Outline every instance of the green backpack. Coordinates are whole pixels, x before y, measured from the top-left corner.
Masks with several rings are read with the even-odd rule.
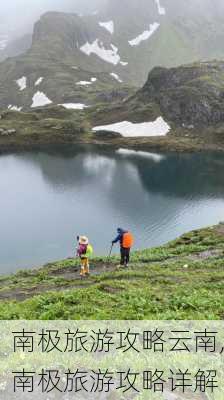
[[[89,257],[87,258],[91,257],[92,253],[93,255],[93,247],[89,244],[88,244],[85,255],[87,256],[85,257]]]

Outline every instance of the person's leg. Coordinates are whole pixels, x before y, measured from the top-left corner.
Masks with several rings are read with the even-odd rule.
[[[89,275],[89,262],[88,258],[85,258],[85,264],[84,273],[87,275]]]
[[[127,266],[129,262],[130,256],[130,248],[126,248],[125,251],[125,265]]]
[[[85,259],[83,258],[81,258],[81,268],[80,275],[83,276],[85,275]]]
[[[120,249],[121,256],[120,265],[123,266],[124,266],[125,262],[125,250],[122,246]]]

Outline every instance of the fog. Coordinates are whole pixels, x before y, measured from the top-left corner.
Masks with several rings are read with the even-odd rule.
[[[31,32],[34,22],[38,19],[40,15],[47,11],[55,11],[74,12],[86,14],[97,11],[97,9],[107,0],[10,0],[4,3],[3,4],[3,0],[1,0],[0,9],[0,33],[7,30],[9,34],[10,33],[16,35],[14,36],[25,34],[23,33]]]
[[[112,13],[114,10],[122,12],[122,8],[125,12],[138,5],[139,9],[150,8],[150,4],[154,3],[154,6],[157,0],[7,0],[9,1],[0,0],[0,33],[9,34],[11,38],[13,37],[22,36],[23,34],[32,32],[34,22],[46,11],[60,11],[87,14],[100,10],[107,2],[109,4],[108,11]],[[175,18],[191,18],[198,14],[199,16],[203,16],[208,19],[214,14],[218,19],[224,15],[224,0],[160,0],[161,5],[165,7],[167,11],[167,16]]]

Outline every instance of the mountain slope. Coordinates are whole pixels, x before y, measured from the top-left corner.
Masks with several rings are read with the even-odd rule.
[[[130,267],[124,270],[116,271],[117,257],[112,257],[109,263],[105,258],[91,260],[91,276],[80,281],[78,260],[70,259],[45,266],[39,270],[23,271],[19,272],[15,275],[2,277],[0,284],[0,319],[7,319],[133,319],[223,319],[224,293],[223,288],[224,278],[223,265],[224,243],[224,229],[222,224],[214,227],[191,232],[168,244],[157,248],[140,251],[132,254]]]
[[[60,12],[48,12],[41,17],[34,27],[32,46],[28,53],[34,57],[39,56],[43,61],[49,57],[58,60],[62,58],[70,65],[75,65],[84,70],[88,70],[92,72],[102,72],[116,73],[122,81],[133,86],[140,86],[145,82],[149,70],[156,66],[163,66],[170,67],[198,60],[208,60],[224,58],[224,50],[223,46],[224,38],[224,3],[220,0],[165,0],[109,0],[101,2],[98,11],[85,15],[68,14]],[[20,44],[21,50],[28,48],[28,43]],[[13,55],[13,51],[9,49],[6,54]],[[2,46],[5,39],[3,34]]]
[[[28,112],[15,112],[16,108],[11,105],[8,111],[1,113],[0,129],[4,131],[0,136],[1,149],[16,148],[59,143],[66,144],[88,143],[109,144],[121,147],[126,146],[140,149],[169,150],[184,151],[197,150],[224,150],[224,62],[218,61],[189,64],[175,68],[168,68],[156,67],[151,71],[145,84],[141,89],[131,95],[130,90],[116,81],[115,86],[108,79],[115,79],[108,73],[91,74],[76,67],[74,69],[63,63],[48,61],[47,68],[40,64],[27,63],[25,58],[22,64],[17,63],[15,68],[15,59],[7,61],[7,68],[4,72],[5,80],[2,84],[2,97],[7,104],[10,96],[14,96],[15,104],[21,104],[26,98],[26,105],[21,109]],[[23,77],[16,81],[16,74],[11,75],[20,69],[25,72],[28,78]],[[64,108],[73,108],[70,113],[65,115],[58,106],[62,104]],[[9,87],[13,75],[14,84],[12,93],[9,92]],[[11,130],[15,131],[13,135],[5,135]],[[92,106],[86,108],[83,101]],[[45,101],[41,108],[39,103]],[[44,92],[49,96],[44,98]],[[2,63],[0,70],[6,63]],[[89,81],[80,81],[87,78]]]
[[[208,62],[189,64],[175,68],[168,68],[156,67],[150,72],[147,80],[143,88],[138,91],[120,104],[104,108],[91,113],[91,119],[92,124],[99,137],[109,138],[112,132],[118,133],[125,137],[133,136],[133,129],[135,133],[134,137],[142,136],[147,137],[148,141],[152,139],[152,136],[166,136],[160,139],[164,141],[165,146],[174,139],[179,143],[184,142],[207,147],[215,145],[222,150],[224,143],[224,62],[213,61],[215,62]]]
[[[211,126],[218,124],[224,124],[224,62],[214,61],[189,64],[174,68],[155,67],[149,74],[145,85],[132,96],[126,100],[120,106],[119,116],[111,107],[111,112],[105,113],[104,122],[117,122],[126,119],[135,122],[143,122],[150,121],[161,115],[174,126],[193,125],[197,128]]]
[[[51,100],[54,104],[69,103],[81,103],[85,105],[91,105],[104,101],[110,101],[124,98],[133,91],[129,91],[127,86],[136,87],[146,82],[148,71],[155,66],[174,66],[196,60],[201,59],[221,58],[224,54],[224,27],[223,20],[224,4],[219,0],[215,0],[216,8],[211,0],[192,0],[180,2],[176,0],[107,0],[98,12],[87,15],[81,15],[58,12],[47,12],[35,24],[30,49],[23,55],[13,58],[9,58],[0,64],[0,107],[5,108],[27,109],[34,104],[33,97],[41,95],[47,105]],[[18,47],[19,51],[26,49],[30,40],[28,37],[25,44],[24,40]],[[22,80],[26,79],[26,87],[21,88],[17,83]],[[43,78],[38,88],[34,83]],[[2,39],[3,47],[6,39]],[[43,100],[40,105],[45,105]]]
[[[143,102],[155,101],[158,105],[163,115],[169,120],[178,125],[186,124],[190,125],[203,126],[212,125],[220,123],[224,123],[224,62],[205,62],[192,64],[176,68],[167,69],[163,68],[154,68],[150,74],[146,83],[136,96],[136,101],[140,100]]]
[[[9,58],[0,64],[0,107],[4,108],[25,109],[35,106],[53,103],[56,104],[67,103],[82,104],[86,106],[94,104],[98,102],[110,101],[125,97],[129,93],[128,88],[122,85],[118,76],[109,70],[104,73],[101,69],[100,65],[103,61],[96,58],[90,66],[86,62],[86,55],[79,50],[77,43],[84,41],[83,38],[94,37],[94,31],[95,27],[91,27],[91,17],[84,24],[81,17],[72,14],[56,13],[46,13],[35,26],[31,48],[26,54],[13,58]],[[41,103],[35,102],[35,97],[41,93],[42,99]],[[98,26],[98,31],[105,30]],[[105,40],[108,35],[105,31]]]

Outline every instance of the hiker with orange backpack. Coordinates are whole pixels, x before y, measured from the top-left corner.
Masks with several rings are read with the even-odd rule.
[[[81,268],[80,275],[81,277],[88,276],[89,276],[90,273],[89,268],[89,259],[92,253],[93,253],[93,249],[89,242],[88,238],[85,236],[77,236],[78,244],[77,252],[77,256],[80,257],[81,263]]]
[[[113,245],[118,242],[120,242],[120,250],[121,258],[119,267],[128,267],[128,265],[130,258],[130,250],[134,243],[134,239],[132,233],[128,231],[121,228],[118,228],[117,231],[118,234],[116,238],[112,241],[112,245]]]

